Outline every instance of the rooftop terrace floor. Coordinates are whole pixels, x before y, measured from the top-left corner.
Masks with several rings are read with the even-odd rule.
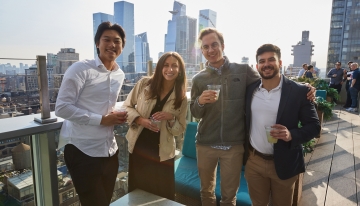
[[[359,113],[351,113],[346,111],[339,104],[333,111],[333,117],[330,121],[324,122],[321,136],[316,142],[315,150],[310,154],[306,155],[305,159],[306,163],[306,171],[304,175],[302,195],[299,205],[304,206],[322,205],[327,206],[340,206],[360,205],[360,118]]]

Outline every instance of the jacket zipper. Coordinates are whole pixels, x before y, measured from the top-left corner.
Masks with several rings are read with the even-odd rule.
[[[224,93],[223,95],[224,91],[222,78],[222,74],[220,74],[220,84],[222,85],[221,87],[222,91],[220,91],[221,95],[221,103],[220,101],[221,105],[221,127],[220,134],[221,142],[222,146],[224,146],[223,135],[223,110],[224,112],[223,108],[224,102],[223,97],[224,99]]]

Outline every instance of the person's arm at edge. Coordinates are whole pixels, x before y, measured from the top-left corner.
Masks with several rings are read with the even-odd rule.
[[[332,78],[333,73],[333,69],[332,69],[328,72],[327,77]]]

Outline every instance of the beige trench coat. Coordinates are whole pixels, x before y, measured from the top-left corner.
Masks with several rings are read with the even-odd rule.
[[[142,78],[135,86],[129,94],[123,105],[125,106],[128,113],[128,122],[130,126],[126,136],[128,143],[128,151],[132,153],[136,142],[138,138],[144,127],[135,123],[134,120],[140,116],[145,118],[149,118],[150,114],[156,103],[156,99],[147,99],[146,95],[149,90],[149,86],[146,85],[149,79],[150,78]],[[164,106],[162,111],[171,113],[176,116],[176,120],[173,127],[169,127],[166,121],[161,121],[160,134],[160,138],[159,153],[160,161],[164,161],[173,158],[175,155],[175,151],[176,145],[174,136],[181,135],[185,130],[186,125],[187,103],[187,98],[185,97],[182,102],[181,107],[175,110],[173,105],[175,98],[175,91],[173,91],[166,102]]]

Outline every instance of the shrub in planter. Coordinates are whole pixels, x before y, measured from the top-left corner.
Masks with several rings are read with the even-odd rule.
[[[322,98],[316,97],[315,104],[316,109],[319,111],[323,112],[323,119],[325,120],[329,120],[331,119],[333,115],[332,114],[332,110],[335,104],[327,101]]]

